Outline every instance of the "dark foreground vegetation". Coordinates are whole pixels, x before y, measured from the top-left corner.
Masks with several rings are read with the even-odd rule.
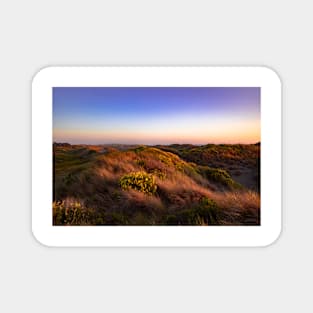
[[[260,145],[206,145],[202,146],[186,145],[152,146],[104,145],[74,145],[54,143],[53,148],[54,159],[53,224],[58,225],[260,225],[260,192],[259,187]]]

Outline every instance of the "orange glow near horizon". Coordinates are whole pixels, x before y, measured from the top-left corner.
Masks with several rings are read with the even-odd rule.
[[[74,129],[64,130],[54,129],[53,134],[53,141],[58,142],[67,142],[75,144],[83,143],[84,144],[88,143],[93,144],[111,144],[115,143],[120,144],[168,144],[179,143],[200,144],[217,143],[215,144],[228,143],[233,144],[238,143],[247,144],[260,142],[260,124],[258,120],[250,123],[236,124],[226,126],[222,125],[217,126],[196,132],[187,129],[183,131],[167,130],[149,131],[147,128],[140,132],[138,131],[119,131],[97,130],[84,130]]]

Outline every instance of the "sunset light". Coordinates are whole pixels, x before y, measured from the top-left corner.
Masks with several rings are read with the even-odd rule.
[[[255,143],[260,141],[260,88],[254,87],[105,87],[92,88],[88,87],[54,87],[53,92],[53,141],[60,142],[68,142],[74,144],[144,144],[149,145],[179,143],[203,144],[210,143]]]

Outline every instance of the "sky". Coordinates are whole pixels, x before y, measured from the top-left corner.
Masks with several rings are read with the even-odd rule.
[[[144,144],[148,145],[180,143],[202,144],[215,143],[255,143],[260,141],[260,87],[254,87],[53,87],[53,142],[67,142],[73,144]]]

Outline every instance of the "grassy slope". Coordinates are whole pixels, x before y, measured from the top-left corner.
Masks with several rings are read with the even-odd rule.
[[[206,165],[215,168],[222,168],[228,171],[234,179],[246,187],[259,192],[260,186],[259,184],[260,180],[260,144],[255,144],[245,145],[241,144],[233,145],[226,144],[218,145],[210,144],[202,146],[184,145],[174,145],[176,144],[168,146],[159,146],[159,148],[165,151],[169,151],[175,153],[185,160],[191,162],[193,162],[199,165]]]
[[[225,170],[240,164],[245,170],[254,171],[256,164],[257,151],[253,146],[239,147],[230,150],[229,146],[204,146],[200,147],[175,145],[164,147],[148,147],[70,146],[54,145],[54,151],[55,161],[54,224],[82,225],[87,224],[165,225],[169,224],[180,225],[226,225],[259,224],[259,214],[260,200],[259,193],[239,184]],[[120,185],[120,181],[123,176],[134,172],[146,173],[152,176],[157,187],[155,192],[151,195],[130,188],[125,190]]]

